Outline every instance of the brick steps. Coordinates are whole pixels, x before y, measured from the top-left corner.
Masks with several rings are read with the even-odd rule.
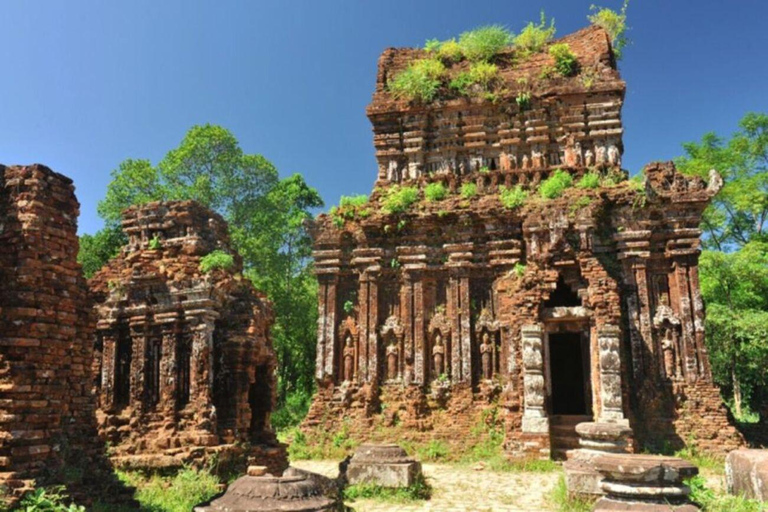
[[[552,459],[557,460],[567,460],[567,451],[574,449],[579,448],[579,437],[575,429],[576,425],[583,422],[593,421],[592,416],[582,415],[558,415],[550,417],[550,432],[551,454]]]

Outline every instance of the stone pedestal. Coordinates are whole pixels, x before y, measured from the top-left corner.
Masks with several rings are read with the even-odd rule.
[[[632,429],[620,423],[585,422],[576,425],[576,431],[579,436],[579,442],[580,448],[568,451],[568,460],[564,465],[567,486],[569,493],[582,496],[602,496],[604,492],[601,487],[603,477],[594,467],[594,459],[606,453],[626,453],[628,446],[628,439],[632,433]]]
[[[346,478],[349,485],[360,484],[373,484],[385,487],[407,487],[415,483],[417,479],[421,474],[421,463],[407,456],[406,452],[396,444],[362,444],[350,460],[346,470]]]
[[[694,512],[700,509],[688,501],[689,489],[682,481],[698,474],[698,468],[685,460],[673,457],[632,454],[607,454],[596,457],[593,461],[594,467],[604,477],[600,487],[607,495],[598,501],[594,509],[595,512],[612,511]]]
[[[243,476],[231,484],[225,493],[207,503],[196,506],[193,512],[323,512],[339,510],[338,488],[331,480],[316,474],[292,468],[287,469],[280,478],[269,475],[259,476]]]
[[[768,501],[768,450],[748,449],[739,449],[729,453],[726,459],[726,479],[728,492],[735,495],[743,495],[748,498]]]

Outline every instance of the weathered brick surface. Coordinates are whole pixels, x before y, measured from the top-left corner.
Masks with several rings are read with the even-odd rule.
[[[80,483],[92,481],[101,475],[104,465],[99,456],[103,447],[96,441],[95,404],[91,366],[93,351],[92,337],[94,322],[86,284],[76,260],[78,245],[76,230],[79,207],[71,180],[41,165],[7,167],[0,165],[0,347],[0,484],[8,488],[11,501],[36,484],[64,483],[62,468],[68,462],[89,470]]]
[[[319,321],[316,377],[320,388],[305,423],[305,428],[341,426],[363,439],[399,435],[442,439],[455,444],[490,404],[498,404],[507,427],[507,450],[512,454],[549,455],[569,447],[553,445],[572,421],[560,421],[556,402],[555,383],[568,366],[553,370],[552,340],[580,344],[584,401],[580,414],[593,421],[627,423],[635,430],[632,447],[696,444],[721,452],[743,442],[729,422],[712,380],[703,334],[704,309],[697,280],[701,213],[722,184],[715,172],[709,181],[679,175],[671,163],[654,163],[645,168],[643,184],[628,182],[621,168],[621,111],[625,86],[616,68],[605,32],[593,26],[565,38],[580,62],[580,73],[570,78],[541,78],[551,59],[545,51],[521,62],[507,52],[496,59],[505,85],[495,101],[441,96],[428,104],[392,99],[386,83],[423,51],[410,49],[387,49],[380,58],[376,90],[368,110],[379,167],[377,183],[367,205],[320,216],[314,226],[316,272],[319,280]],[[537,185],[561,168],[577,180],[587,172],[598,173],[602,181],[597,189],[568,188],[560,199],[538,198]],[[386,214],[379,202],[394,185],[419,187],[421,200],[402,213]],[[530,191],[524,206],[504,208],[498,193],[501,185]],[[426,201],[423,188],[437,181],[450,190],[447,199]],[[461,186],[472,182],[478,189],[475,198],[460,197]],[[515,99],[520,92],[530,93],[530,104],[521,106]],[[463,62],[452,67],[452,74],[468,66]]]
[[[268,332],[274,320],[271,305],[242,275],[242,261],[230,245],[225,220],[195,202],[152,203],[127,209],[123,217],[123,228],[130,241],[120,254],[94,276],[89,283],[97,302],[96,356],[95,365],[99,376],[99,432],[111,445],[112,460],[126,467],[177,467],[184,463],[203,464],[215,456],[220,460],[268,466],[270,471],[279,475],[287,464],[284,447],[277,442],[269,424],[274,401],[276,360]],[[216,269],[206,274],[200,268],[201,257],[219,249],[234,256],[234,265],[227,269]]]

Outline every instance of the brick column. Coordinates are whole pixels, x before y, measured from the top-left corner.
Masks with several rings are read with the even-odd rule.
[[[115,380],[115,373],[117,362],[117,340],[114,334],[105,332],[102,336],[102,363],[100,379],[101,380],[100,397],[100,404],[102,409],[111,411],[114,406],[115,390],[116,385]]]
[[[337,293],[338,275],[320,275],[319,280],[318,299],[318,336],[316,362],[316,378],[320,380],[335,376],[335,364],[336,326],[338,322],[336,309],[337,305]]]
[[[160,373],[160,399],[158,407],[169,411],[176,409],[177,393],[177,337],[173,326],[169,326],[164,329],[162,337],[162,353]]]
[[[132,323],[130,327],[131,333],[132,353],[130,383],[130,393],[129,406],[139,408],[143,407],[145,394],[145,379],[146,371],[145,367],[148,338],[145,330],[146,326],[143,321],[139,323]]]
[[[377,328],[379,323],[378,314],[378,285],[375,275],[365,272],[360,277],[358,294],[359,314],[359,364],[358,377],[368,382],[379,380],[380,366],[378,359],[379,349],[379,338],[377,334]]]
[[[521,331],[523,358],[524,380],[524,410],[522,422],[522,433],[549,433],[549,422],[545,408],[545,391],[546,387],[544,376],[543,329],[539,324],[530,324],[522,326]]]
[[[198,401],[203,409],[212,403],[213,375],[213,339],[214,325],[212,319],[205,319],[202,323],[196,326],[193,331],[192,337],[190,379],[190,399]]]

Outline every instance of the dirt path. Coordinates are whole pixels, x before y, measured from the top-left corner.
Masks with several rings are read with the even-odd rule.
[[[562,473],[558,471],[546,473],[499,473],[486,470],[476,471],[468,467],[437,464],[423,464],[423,471],[428,481],[433,488],[432,498],[428,501],[405,504],[386,503],[368,500],[359,500],[347,504],[358,512],[420,512],[425,511],[438,512],[531,512],[552,510],[546,499]],[[331,461],[297,461],[292,463],[294,466],[335,478],[338,473],[338,463]]]

